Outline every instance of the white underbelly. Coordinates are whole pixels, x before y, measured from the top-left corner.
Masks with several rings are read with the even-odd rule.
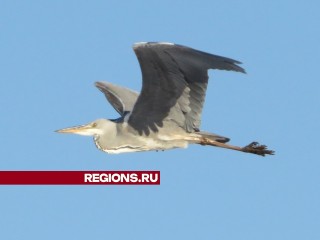
[[[178,140],[180,141],[174,140],[176,141],[156,141],[152,139],[147,139],[147,141],[145,141],[141,144],[134,146],[135,145],[124,145],[111,148],[101,149],[101,150],[110,154],[128,153],[130,152],[151,151],[159,151],[171,149],[176,148],[185,148],[189,145],[187,141]]]

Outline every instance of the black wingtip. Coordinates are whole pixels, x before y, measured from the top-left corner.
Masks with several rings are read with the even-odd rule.
[[[227,63],[229,65],[229,69],[228,68],[228,66],[225,70],[231,70],[233,71],[240,72],[246,74],[246,70],[238,65],[238,64],[242,64],[241,62],[234,60],[229,60],[224,62]]]

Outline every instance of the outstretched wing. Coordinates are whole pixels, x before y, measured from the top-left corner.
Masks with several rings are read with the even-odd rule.
[[[139,93],[136,92],[127,88],[119,86],[106,82],[96,82],[95,85],[106,97],[107,99],[117,112],[122,116],[127,112],[133,111],[132,110],[134,105],[138,98],[139,94]]]
[[[163,120],[168,119],[173,121],[188,132],[198,131],[200,124],[202,111],[208,80],[208,69],[230,70],[245,73],[244,69],[238,66],[239,62],[232,59],[214,55],[183,46],[170,43],[161,43],[152,42],[148,43],[137,43],[133,47],[141,67],[143,82],[141,93],[133,109],[129,118],[128,123],[141,134],[149,135],[151,131],[157,132],[159,127],[163,127]]]

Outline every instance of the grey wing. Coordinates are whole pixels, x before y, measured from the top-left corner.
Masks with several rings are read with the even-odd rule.
[[[178,126],[182,127],[188,132],[198,131],[201,120],[201,116],[208,80],[208,69],[213,69],[230,70],[245,73],[244,69],[238,66],[239,62],[232,59],[210,54],[183,46],[169,43],[138,43],[133,47],[141,67],[143,82],[142,90],[140,95],[129,118],[128,123],[142,134],[150,135],[150,131],[157,132],[159,127],[163,127],[164,118],[176,122]]]
[[[133,111],[132,110],[134,105],[138,98],[139,94],[139,93],[124,87],[115,85],[107,82],[96,82],[95,85],[106,97],[107,99],[117,112],[122,116],[127,112]]]

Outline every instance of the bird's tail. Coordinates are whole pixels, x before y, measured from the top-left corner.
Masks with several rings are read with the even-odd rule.
[[[226,143],[226,142],[230,141],[230,139],[226,137],[221,136],[216,134],[207,132],[199,131],[200,132],[196,132],[196,134],[202,136],[200,137],[205,138],[215,141],[222,143]]]

